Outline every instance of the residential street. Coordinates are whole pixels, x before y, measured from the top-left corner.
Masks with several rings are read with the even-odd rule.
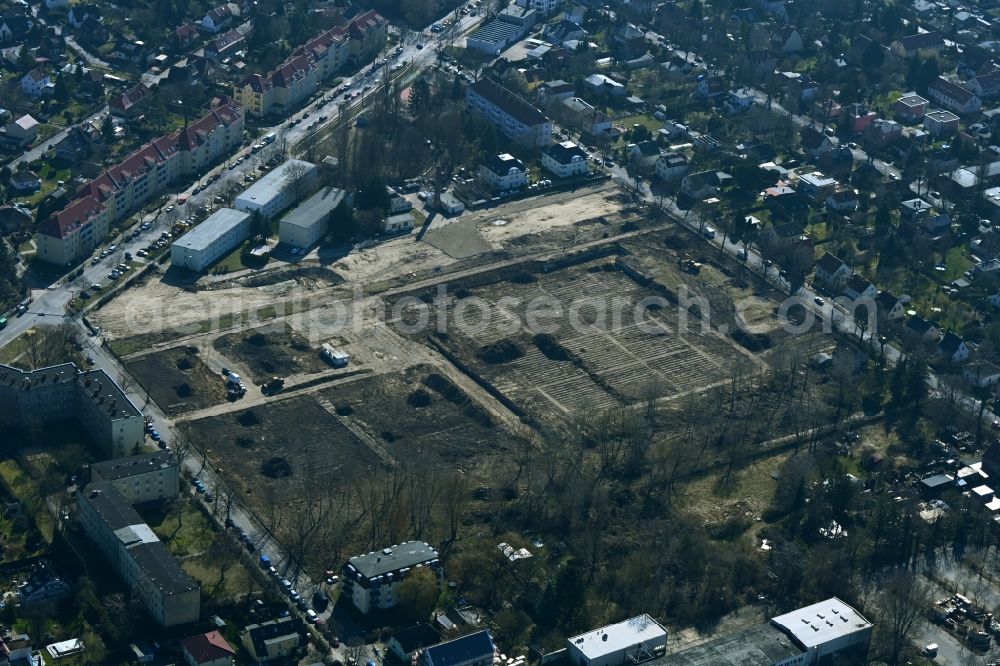
[[[786,109],[773,99],[768,103],[768,94],[755,88],[750,88],[755,104],[768,109],[778,115],[788,117],[800,128],[810,126],[816,127],[816,123],[808,117],[796,114]],[[880,159],[873,159],[872,164],[878,172],[888,177],[898,181],[901,177],[900,171],[890,164]],[[864,150],[859,147],[851,149],[856,162],[866,162],[870,159]],[[836,141],[835,136],[831,139]]]
[[[11,160],[7,164],[12,170],[16,170],[18,164],[22,162],[31,162],[40,158],[51,148],[53,148],[65,138],[72,126],[65,128],[44,141],[36,145],[32,145],[32,149]],[[78,124],[102,119],[110,110],[105,106],[81,120]]]
[[[85,261],[83,276],[75,279],[64,278],[49,288],[31,291],[33,300],[27,313],[18,317],[10,317],[8,326],[0,332],[0,346],[5,345],[35,325],[59,325],[66,320],[76,326],[85,345],[85,353],[94,360],[94,367],[103,369],[124,386],[130,399],[146,415],[152,419],[163,440],[169,443],[179,441],[180,435],[173,424],[137,383],[126,378],[126,372],[99,335],[91,335],[81,319],[66,316],[66,306],[76,293],[95,283],[102,283],[106,290],[118,286],[108,280],[108,273],[127,251],[135,256],[137,250],[147,246],[172,226],[174,220],[186,217],[203,205],[213,205],[214,198],[231,182],[244,187],[246,173],[254,168],[254,160],[247,159],[240,164],[234,164],[239,157],[250,157],[250,146],[244,146],[187,188],[169,196],[159,207],[147,210],[139,222],[151,225],[134,239],[116,238],[112,242],[118,246],[115,252],[95,265]],[[247,508],[235,502],[229,516],[237,527],[244,529],[257,546],[256,555],[266,554],[279,573],[292,579],[293,585],[306,600],[321,586],[302,572],[296,573],[278,545],[255,519]],[[363,105],[380,86],[382,70],[370,65],[344,80],[351,92],[360,94],[345,104],[342,95],[325,102],[307,105],[291,117],[300,117],[305,113],[330,116],[315,131],[337,121],[343,104],[344,113]],[[398,63],[409,65],[408,75],[412,76],[436,60],[436,45],[445,35],[439,34],[428,38],[418,37],[405,44],[401,55],[386,59],[386,68]],[[205,464],[200,452],[192,450],[182,462],[182,467],[217,495],[222,483],[218,471]],[[262,132],[273,131],[279,136],[275,143],[292,146],[310,131],[305,122],[289,127],[283,122]],[[65,130],[10,163],[13,169],[20,161],[36,159],[65,136]],[[475,27],[484,17],[464,17],[455,30],[468,31]],[[367,645],[359,660],[381,663],[381,656]],[[136,256],[132,263],[140,270],[146,262]],[[105,107],[90,118],[97,118],[108,111]],[[182,491],[192,493],[191,485],[185,485]],[[321,617],[327,619],[331,609],[327,608]],[[166,210],[169,205],[176,208],[170,215]],[[197,195],[192,191],[199,187],[203,187]],[[207,183],[215,175],[219,179]]]

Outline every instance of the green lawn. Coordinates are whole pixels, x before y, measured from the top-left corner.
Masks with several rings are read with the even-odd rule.
[[[209,554],[186,559],[182,563],[182,568],[200,583],[204,594],[218,601],[225,599],[236,600],[247,594],[250,588],[250,575],[242,564],[237,560],[226,569],[224,578],[220,586],[219,581],[221,572],[219,566]]]
[[[973,266],[973,262],[965,245],[962,245],[951,248],[944,259],[948,270],[944,272],[944,279],[949,282],[962,277],[964,273]]]
[[[248,246],[249,242],[243,244],[214,264],[209,270],[211,274],[235,272],[251,268],[257,269],[263,267],[267,262],[267,260],[257,260],[252,263],[245,262],[243,256],[244,249]]]
[[[5,346],[0,349],[0,363],[9,365],[19,357],[24,352],[26,344],[25,333],[15,338]]]
[[[655,133],[658,130],[663,127],[663,123],[657,120],[650,115],[644,114],[638,114],[621,118],[617,120],[617,124],[621,124],[628,131],[633,125],[638,124],[643,126]]]
[[[34,520],[45,541],[51,543],[55,528],[54,518],[49,511],[44,498],[37,484],[20,466],[15,460],[8,459],[0,463],[0,478],[11,494],[21,502],[25,510]]]
[[[807,226],[806,230],[814,239],[817,243],[825,241],[829,238],[830,233],[829,226],[826,222],[818,222]]]
[[[34,144],[40,144],[60,131],[60,128],[50,124],[40,124],[38,127],[38,134]]]
[[[178,498],[179,506],[162,518],[161,522],[150,525],[153,530],[168,546],[172,553],[179,556],[194,555],[204,552],[213,543],[217,536],[208,519],[193,503],[191,499],[182,491],[182,495]],[[152,520],[160,520],[159,516]]]
[[[39,171],[38,174],[43,180],[62,181],[66,182],[71,179],[72,175],[69,168],[59,170],[55,169],[50,163],[46,162]]]

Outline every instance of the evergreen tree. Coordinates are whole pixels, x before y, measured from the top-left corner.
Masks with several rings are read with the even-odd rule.
[[[36,62],[33,54],[27,45],[25,44],[21,46],[18,56],[17,65],[19,70],[26,74],[35,68]]]
[[[422,76],[415,81],[411,87],[408,102],[408,111],[415,116],[419,116],[422,110],[428,108],[431,94],[429,84]]]
[[[113,143],[115,136],[115,127],[110,115],[107,115],[102,123],[101,132],[103,140],[107,143]]]

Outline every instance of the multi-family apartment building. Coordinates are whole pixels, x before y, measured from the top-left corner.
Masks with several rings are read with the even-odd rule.
[[[316,92],[320,84],[349,63],[362,62],[382,49],[387,36],[388,22],[375,11],[368,11],[352,19],[348,24],[321,33],[298,48],[273,71],[266,75],[252,74],[235,85],[234,98],[245,106],[249,114],[260,117],[284,112],[295,107]]]
[[[90,481],[111,483],[129,504],[148,502],[176,496],[179,492],[180,471],[177,458],[173,452],[158,451],[96,463],[90,466]]]
[[[502,153],[492,157],[480,166],[478,175],[482,184],[492,192],[507,192],[525,188],[528,184],[528,171],[522,161],[507,153]]]
[[[555,12],[562,4],[562,0],[517,0],[516,4],[519,6],[533,9],[542,16],[548,16]]]
[[[286,617],[257,624],[247,625],[241,635],[241,641],[253,663],[262,664],[274,661],[287,660],[291,654],[303,644],[307,631],[301,618]]]
[[[200,615],[200,589],[196,581],[183,570],[178,562],[112,483],[103,481],[93,481],[77,492],[77,517],[84,530],[156,622],[165,627],[197,621]]]
[[[397,589],[399,585],[415,568],[430,567],[436,574],[441,575],[441,566],[437,551],[424,542],[418,541],[410,541],[377,551],[350,558],[342,570],[343,594],[363,613],[392,608],[398,604]]]
[[[977,112],[982,108],[982,100],[971,91],[960,85],[938,76],[927,88],[928,97],[948,111],[961,115]]]
[[[492,79],[485,77],[466,87],[466,106],[495,126],[507,137],[521,144],[535,146],[544,146],[550,143],[553,123],[538,109],[523,98]]]
[[[244,114],[240,103],[222,97],[203,117],[181,129],[150,142],[115,166],[105,171],[78,191],[75,198],[66,208],[53,214],[39,226],[37,237],[39,255],[44,261],[60,265],[72,264],[82,259],[99,244],[107,233],[109,225],[125,218],[181,177],[206,171],[208,167],[231,152],[243,142]]]
[[[25,371],[0,364],[0,426],[37,427],[60,421],[75,420],[79,422],[100,450],[109,458],[117,458],[129,455],[142,445],[144,437],[144,419],[141,412],[107,373],[100,369],[81,371],[72,362],[33,371]]]
[[[47,262],[59,265],[70,265],[84,257],[96,247],[107,234],[109,229],[107,207],[93,196],[85,196],[70,203],[66,208],[53,214],[40,225],[36,237],[39,256]]]

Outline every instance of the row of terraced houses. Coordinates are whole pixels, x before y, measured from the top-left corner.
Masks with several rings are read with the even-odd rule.
[[[182,129],[152,141],[78,190],[73,201],[62,210],[52,214],[39,227],[37,238],[39,257],[45,261],[64,266],[79,262],[90,254],[107,235],[110,225],[125,218],[154,197],[166,191],[168,186],[182,177],[204,173],[211,166],[242,144],[244,124],[244,110],[240,104],[226,97],[213,99],[206,115]]]
[[[374,56],[385,44],[389,23],[375,11],[368,11],[354,18],[346,25],[323,32],[295,50],[288,59],[267,75],[252,74],[235,86],[234,98],[246,107],[248,113],[258,117],[285,113],[307,99],[319,89],[321,83],[349,64],[358,64]]]

